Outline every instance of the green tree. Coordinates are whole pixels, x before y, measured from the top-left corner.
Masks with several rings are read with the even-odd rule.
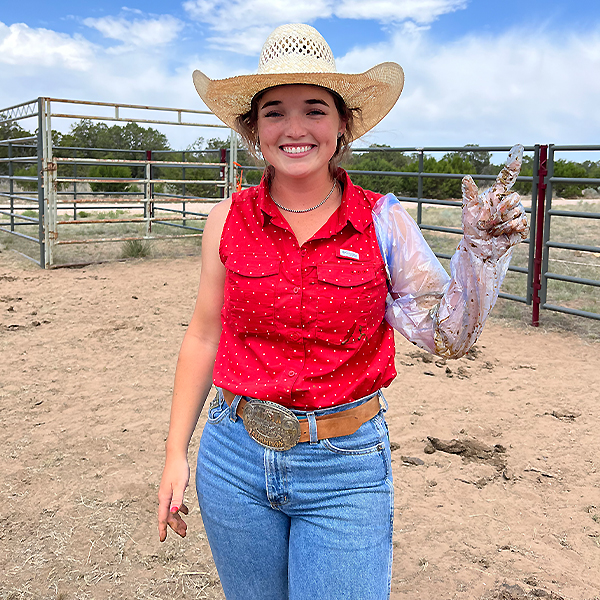
[[[584,178],[589,177],[588,172],[584,166],[578,163],[561,159],[557,159],[554,164],[554,177],[577,178]],[[562,183],[558,182],[553,185],[553,189],[558,196],[569,197],[581,197],[583,189],[590,186],[581,184]]]
[[[54,153],[58,156],[73,157],[74,151],[65,148],[78,148],[75,155],[79,158],[105,158],[115,150],[124,150],[125,152],[113,153],[117,159],[126,160],[146,160],[144,152],[150,150],[156,152],[170,150],[167,137],[156,129],[142,127],[136,123],[128,123],[124,126],[118,125],[109,126],[102,122],[94,122],[88,119],[84,119],[72,126],[68,133],[54,139],[57,147]],[[143,166],[130,166],[130,177],[141,178],[145,175]],[[59,175],[73,174],[73,168],[69,165],[61,165],[59,169]],[[77,169],[78,176],[89,176],[89,168],[79,165]],[[156,167],[153,171],[153,178],[163,177]]]
[[[520,175],[524,176],[533,177],[533,156],[528,155],[524,155],[523,157]],[[513,185],[513,190],[517,192],[523,196],[530,196],[532,191],[532,183],[526,182],[516,182],[514,186]],[[501,167],[494,167],[498,170],[493,174],[499,173]]]
[[[477,174],[482,174],[489,175],[494,174],[494,165],[491,164],[491,153],[487,151],[475,150],[462,153],[465,159],[474,167]],[[467,144],[467,147],[477,148],[478,144]]]
[[[409,156],[400,151],[386,151],[376,150],[380,148],[389,148],[389,146],[381,145],[372,145],[373,151],[369,152],[353,153],[342,165],[345,169],[363,171],[378,171],[409,172],[418,170],[418,161],[414,167],[417,157]],[[352,174],[352,181],[362,187],[380,193],[393,193],[398,196],[416,195],[416,181],[412,187],[412,178],[404,178],[395,176],[360,174]]]
[[[419,172],[419,157],[417,153],[409,154],[399,151],[379,151],[375,150],[386,146],[372,146],[374,151],[354,155],[343,166],[350,170],[410,172],[415,173]],[[479,168],[482,173],[493,170],[494,166],[490,164],[489,153],[482,151],[472,151],[468,152],[454,152],[446,154],[439,160],[430,155],[423,156],[423,173],[476,174]],[[398,196],[416,198],[418,194],[418,178],[380,175],[354,174],[352,178],[357,185],[381,193],[393,193]],[[461,198],[461,180],[429,177],[423,177],[423,197],[440,199]],[[476,162],[477,166],[473,164],[472,159]]]
[[[596,179],[600,179],[600,161],[595,161],[587,160],[582,163],[583,167],[586,171],[588,177]]]
[[[469,160],[461,153],[453,152],[445,155],[439,160],[430,155],[425,155],[423,159],[423,173],[455,174],[475,174],[476,170]],[[423,177],[423,197],[433,199],[461,198],[462,194],[461,189],[461,178],[451,179],[432,177]],[[406,197],[417,197],[418,187],[418,179],[414,177],[403,181]],[[415,154],[415,160],[407,166],[405,170],[411,172],[418,172],[418,160]]]
[[[110,165],[95,165],[90,168],[88,174],[90,178],[101,178],[118,179],[122,178],[127,179],[132,177],[131,170],[128,166]],[[91,182],[90,186],[93,192],[100,192],[119,193],[133,191],[134,187],[131,183],[125,182]]]
[[[28,137],[32,136],[33,134],[19,125],[17,122],[13,122],[2,121],[7,118],[5,114],[0,113],[0,140],[4,140]],[[19,157],[30,156],[36,152],[35,148],[21,148],[13,146],[12,153],[12,157]],[[8,158],[8,145],[1,144],[0,147],[0,158]],[[8,175],[9,171],[8,163],[0,162],[0,175]],[[15,176],[17,170],[22,171],[28,168],[20,165],[18,170],[15,166],[13,169]],[[23,174],[29,175],[32,173],[28,172]],[[36,166],[32,170],[36,172]],[[35,187],[37,188],[37,183]]]
[[[142,127],[136,123],[128,123],[124,126],[117,125],[109,126],[103,122],[95,123],[88,119],[84,119],[71,127],[70,131],[61,138],[58,145],[65,147],[90,148],[95,148],[112,150],[116,149],[138,151],[156,150],[157,151],[170,149],[167,137],[162,133],[150,127],[146,128]],[[139,158],[141,154],[131,152],[126,158]]]
[[[161,167],[161,175],[164,179],[179,180],[185,179],[186,184],[170,184],[170,193],[198,197],[217,198],[222,196],[222,189],[215,184],[203,184],[198,182],[220,179],[219,166],[212,168],[207,168],[203,166],[192,166],[196,163],[220,163],[220,152],[209,151],[229,146],[229,141],[213,138],[207,142],[203,137],[199,137],[185,149],[185,162],[191,163],[189,167]],[[175,160],[182,160],[182,156],[177,153]]]

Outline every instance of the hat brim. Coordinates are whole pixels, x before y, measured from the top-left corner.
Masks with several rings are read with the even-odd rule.
[[[404,83],[404,73],[400,65],[392,62],[386,62],[377,65],[362,74],[326,73],[279,73],[246,75],[217,80],[212,80],[199,70],[194,71],[193,79],[196,90],[209,109],[221,120],[232,129],[238,131],[236,118],[250,110],[252,98],[258,93],[268,88],[282,85],[299,84],[317,85],[333,91],[343,98],[349,109],[360,109],[355,118],[352,141],[360,137],[374,127],[389,113],[401,94]]]

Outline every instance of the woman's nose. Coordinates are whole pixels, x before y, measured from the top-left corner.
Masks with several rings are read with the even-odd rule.
[[[287,125],[287,129],[286,133],[291,137],[296,138],[302,137],[305,133],[305,128],[302,122],[301,117],[292,115],[288,117],[286,125]]]

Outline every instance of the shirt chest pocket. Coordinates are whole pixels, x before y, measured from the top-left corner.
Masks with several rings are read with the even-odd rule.
[[[336,345],[355,347],[363,343],[367,337],[380,325],[384,317],[386,292],[385,277],[375,266],[369,263],[352,262],[347,264],[333,263],[323,263],[317,266],[318,292],[317,309],[317,338]]]
[[[227,272],[225,291],[225,297],[226,315],[238,333],[263,334],[274,331],[274,304],[277,285],[279,281],[280,259],[264,256],[237,254],[232,254],[227,258],[225,265]]]

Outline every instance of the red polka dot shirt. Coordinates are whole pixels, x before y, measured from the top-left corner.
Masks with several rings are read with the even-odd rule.
[[[226,220],[220,244],[220,257],[226,269],[225,299],[221,317],[223,327],[214,370],[214,384],[235,393],[279,403],[293,409],[310,410],[342,404],[360,398],[388,385],[395,376],[393,331],[385,320],[387,290],[385,269],[379,248],[372,216],[373,205],[381,195],[366,191],[352,184],[347,174],[340,170],[339,178],[344,187],[341,206],[315,235],[301,246],[287,222],[268,195],[264,180],[257,186],[233,195],[231,208]]]

